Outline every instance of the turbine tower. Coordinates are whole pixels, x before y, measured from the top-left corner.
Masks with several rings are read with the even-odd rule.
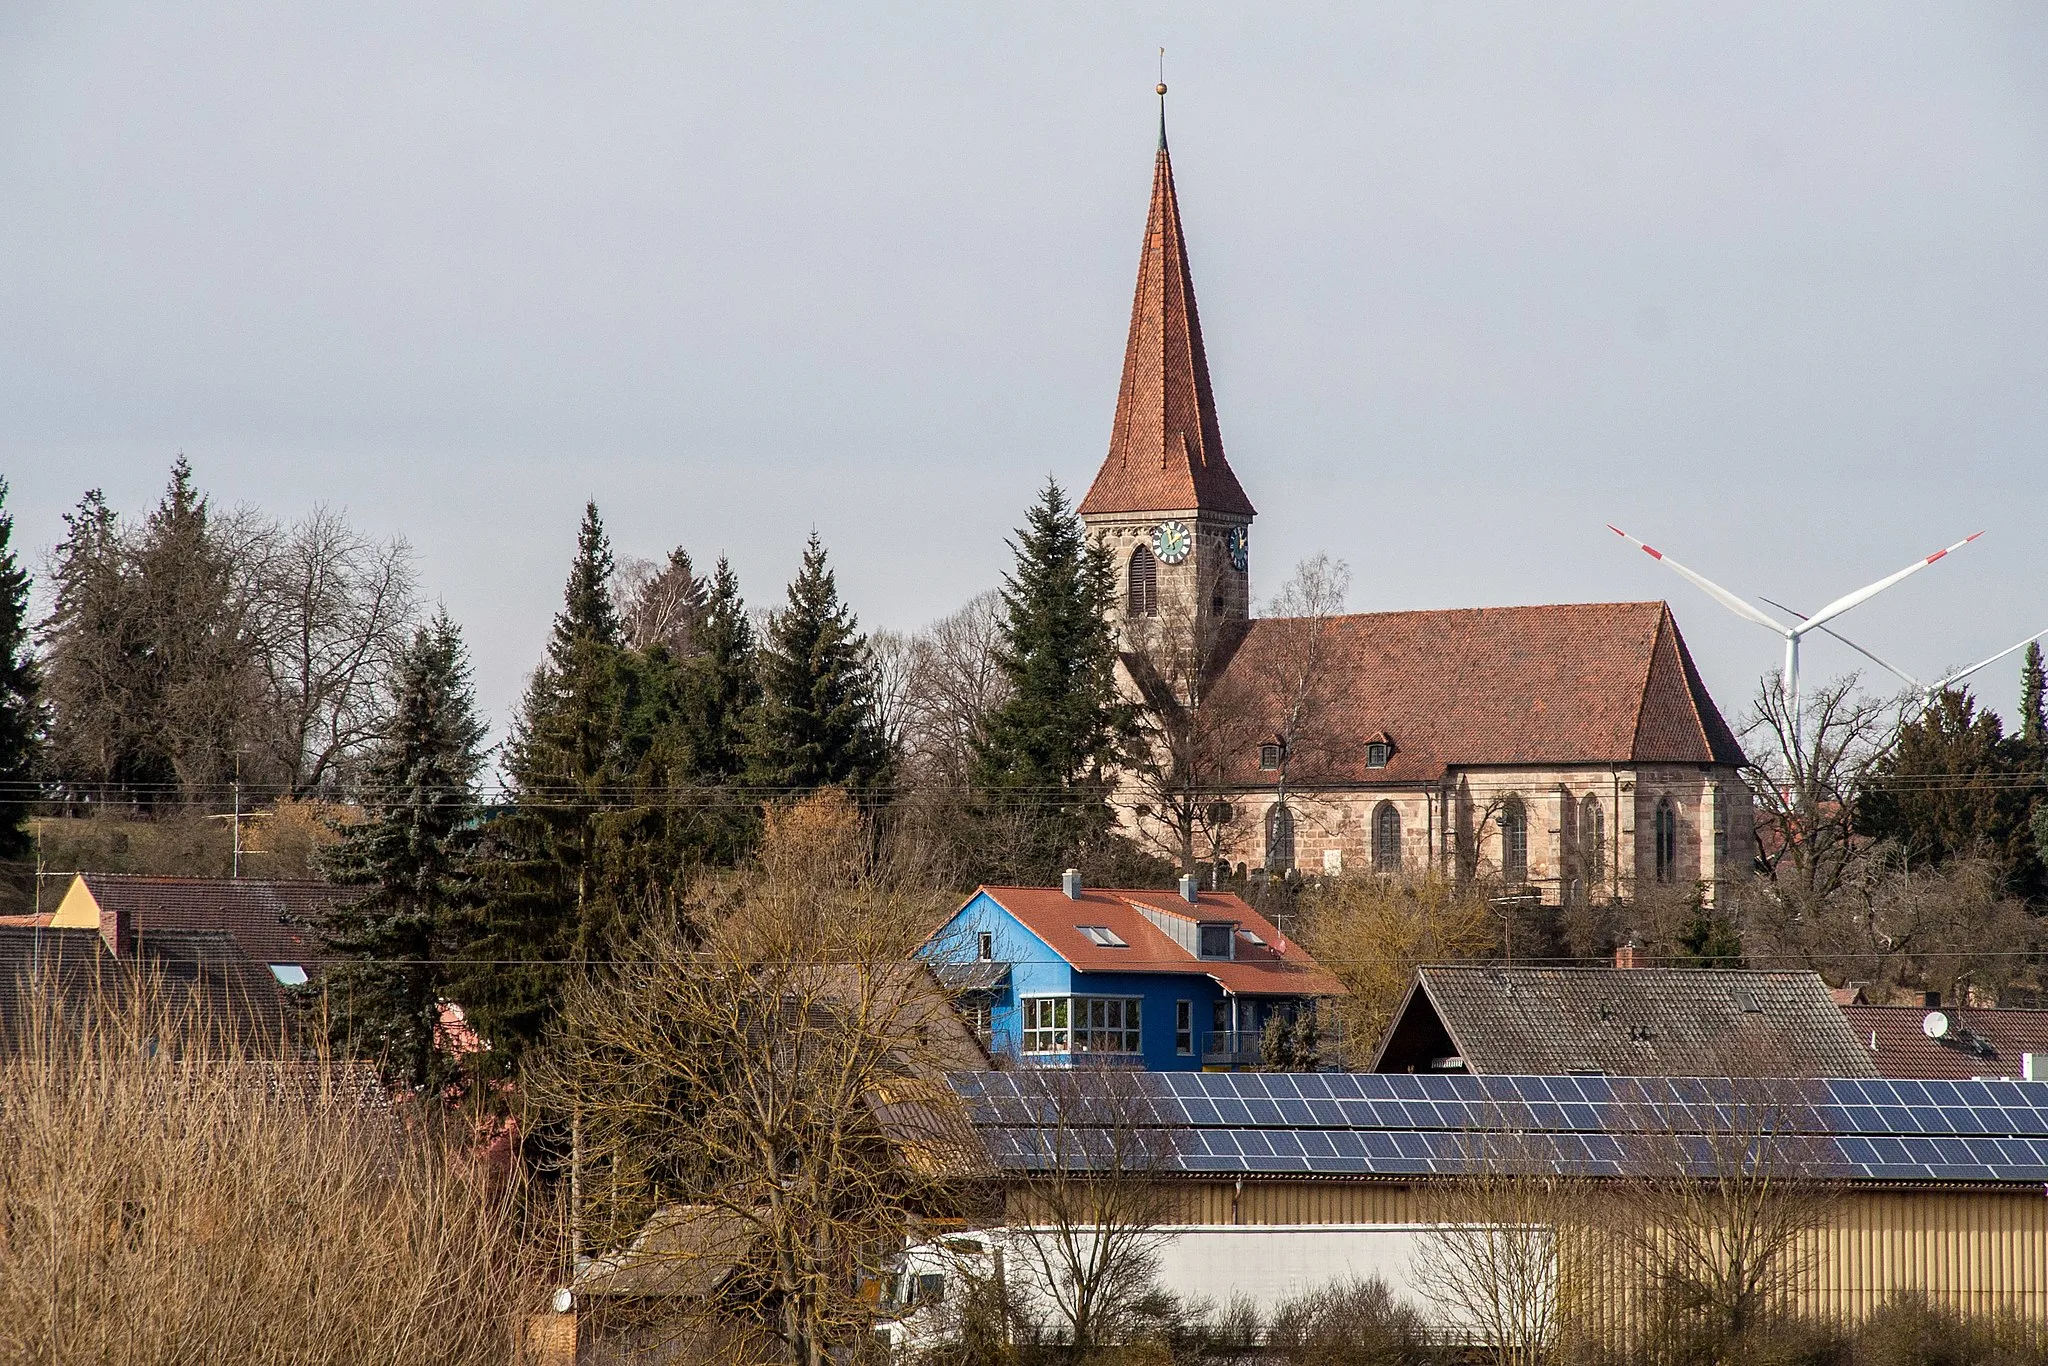
[[[1821,631],[1900,679],[1921,695],[1923,706],[1931,706],[1935,698],[1954,684],[2048,635],[2047,627],[1997,653],[1931,684],[1925,683],[1827,626],[1821,626]],[[1765,596],[1762,601],[1806,621],[1804,615]]]

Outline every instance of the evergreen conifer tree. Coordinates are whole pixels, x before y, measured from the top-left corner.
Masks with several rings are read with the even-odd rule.
[[[458,628],[444,611],[417,631],[399,660],[392,709],[364,772],[366,820],[350,827],[328,863],[335,881],[369,888],[364,896],[336,912],[320,927],[330,947],[351,960],[330,977],[338,1041],[358,1053],[379,1057],[390,1081],[423,1089],[439,1079],[435,1038],[454,914],[467,892],[467,853],[473,840],[485,726],[475,712],[468,661]]]
[[[587,504],[560,612],[555,619],[546,657],[532,677],[508,743],[504,765],[513,801],[486,826],[480,902],[465,919],[465,957],[476,961],[462,973],[456,990],[473,1023],[491,1041],[493,1065],[512,1070],[554,1017],[570,963],[601,960],[630,910],[603,893],[602,818],[618,773],[623,650],[609,586],[614,562],[595,502]]]
[[[40,746],[46,729],[39,696],[40,680],[35,658],[29,647],[29,575],[20,565],[12,545],[13,517],[6,507],[7,485],[0,477],[0,859],[12,860],[24,857],[34,845],[26,823],[35,795]]]
[[[2024,656],[2021,685],[2021,741],[2038,760],[2043,756],[2044,739],[2048,739],[2048,719],[2044,719],[2044,705],[2048,705],[2048,676],[2044,676],[2042,648],[2038,641],[2029,645]]]
[[[755,637],[740,594],[737,578],[723,556],[716,566],[710,597],[695,639],[703,652],[694,659],[693,704],[690,720],[694,769],[699,779],[713,784],[731,783],[745,774],[747,763],[747,735],[761,695]]]
[[[1036,880],[1049,878],[1089,836],[1109,827],[1109,772],[1130,734],[1131,714],[1115,683],[1116,640],[1109,614],[1114,595],[1114,570],[1106,551],[1092,543],[1056,481],[1049,480],[1014,541],[1015,569],[1005,578],[1003,645],[998,661],[1009,683],[1009,697],[990,717],[977,749],[973,777],[985,803],[1024,824],[1027,867],[1013,871]]]
[[[876,711],[876,687],[865,638],[858,633],[855,616],[840,601],[824,548],[814,532],[808,543],[799,575],[788,588],[786,609],[773,617],[760,665],[761,701],[749,730],[749,782],[778,793],[838,785],[868,795],[887,781],[891,761]]]

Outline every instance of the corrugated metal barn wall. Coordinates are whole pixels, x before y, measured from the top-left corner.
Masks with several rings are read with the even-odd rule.
[[[1846,1189],[1796,1260],[1803,1285],[1789,1298],[1802,1314],[1850,1325],[1901,1295],[1918,1295],[1969,1316],[2011,1314],[2048,1327],[2048,1192],[2033,1188],[1873,1190]],[[1413,1223],[1432,1220],[1428,1188],[1390,1182],[1290,1181],[1188,1182],[1172,1217],[1177,1222],[1224,1224]],[[1610,1341],[1627,1336],[1643,1279],[1623,1256],[1588,1238],[1566,1238],[1563,1291],[1584,1331]],[[1029,1220],[1028,1193],[1013,1192],[1012,1219]]]

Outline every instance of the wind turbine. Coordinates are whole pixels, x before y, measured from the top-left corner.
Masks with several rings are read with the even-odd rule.
[[[1821,626],[1820,630],[1900,679],[1920,694],[1924,706],[1931,706],[1935,698],[1954,684],[2048,635],[2048,627],[1973,665],[1953,673],[1935,683],[1924,683],[1905,671],[1883,659],[1829,627]],[[1804,619],[1803,615],[1765,596],[1761,601]]]
[[[1824,627],[1825,623],[1857,606],[1985,534],[1977,532],[1882,579],[1836,599],[1796,625],[1788,627],[1736,595],[1691,570],[1610,523],[1607,528],[1661,562],[1740,617],[1770,629],[1787,641],[1784,677],[1789,729],[1795,752],[1799,744],[1799,644],[1806,634]]]

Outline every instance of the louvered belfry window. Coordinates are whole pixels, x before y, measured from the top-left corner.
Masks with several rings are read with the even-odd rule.
[[[1133,618],[1158,616],[1157,560],[1149,547],[1140,545],[1132,554],[1129,564],[1129,594],[1128,615]]]

